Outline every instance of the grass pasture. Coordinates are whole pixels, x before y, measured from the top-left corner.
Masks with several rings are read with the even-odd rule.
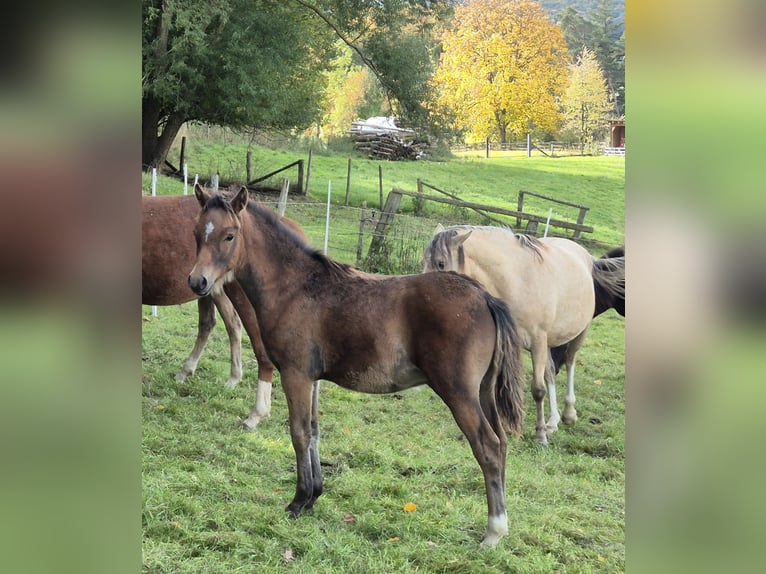
[[[355,394],[325,381],[320,392],[321,457],[325,476],[325,492],[311,513],[290,521],[283,510],[294,492],[294,457],[287,427],[287,406],[279,385],[275,382],[272,413],[253,433],[240,430],[238,424],[255,401],[255,362],[245,344],[246,378],[231,392],[222,387],[228,375],[227,342],[223,328],[216,329],[195,376],[180,386],[173,379],[191,345],[195,323],[194,305],[162,308],[158,319],[144,313],[143,360],[143,547],[145,572],[409,572],[620,572],[624,570],[624,320],[612,312],[597,318],[579,360],[577,386],[579,422],[554,434],[546,451],[534,442],[534,403],[527,391],[525,435],[509,442],[507,496],[510,533],[493,551],[478,546],[486,524],[486,502],[480,470],[448,410],[429,388],[382,396]],[[413,513],[402,510],[410,501],[418,507]]]
[[[578,359],[576,387],[579,422],[554,434],[546,450],[534,442],[534,403],[527,388],[525,436],[509,441],[506,489],[510,532],[494,550],[482,549],[479,544],[486,524],[486,501],[480,468],[446,407],[428,387],[380,397],[353,393],[324,381],[320,395],[321,456],[326,488],[312,512],[291,521],[283,510],[294,494],[295,462],[287,426],[287,405],[276,375],[271,416],[251,433],[237,428],[255,401],[256,362],[243,333],[244,381],[233,391],[223,388],[229,372],[227,335],[218,323],[194,376],[181,386],[173,379],[191,348],[196,331],[196,304],[159,308],[158,318],[143,306],[142,366],[143,571],[149,573],[320,572],[379,573],[402,572],[563,572],[576,573],[625,571],[625,479],[624,320],[611,310],[595,320]],[[502,159],[478,161],[383,163],[387,185],[413,189],[417,176],[447,189],[462,188],[466,199],[502,205],[515,204],[515,186],[512,201],[493,193],[504,179],[527,180],[522,188],[592,205],[586,222],[595,226],[594,239],[615,245],[623,241],[624,165],[611,158]],[[377,199],[377,168],[354,158],[360,172],[352,189],[352,203]],[[315,178],[345,172],[347,158],[315,154]],[[161,193],[172,193],[175,185],[162,179]],[[564,373],[559,374],[559,398],[563,401]],[[189,145],[190,159],[202,151]],[[409,502],[417,507],[412,513],[403,510]],[[528,379],[531,362],[524,354]],[[274,152],[258,149],[264,159]]]

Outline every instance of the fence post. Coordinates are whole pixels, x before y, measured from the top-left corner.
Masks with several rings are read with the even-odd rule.
[[[367,202],[363,200],[361,211],[358,242],[357,241],[356,262],[356,266],[358,267],[361,265],[363,248],[364,226],[366,218],[366,214]]]
[[[152,168],[151,191],[151,196],[154,197],[156,196],[157,172],[157,168]],[[154,305],[151,312],[154,317],[158,317],[158,312],[156,304]]]
[[[577,224],[583,225],[586,214],[588,208],[580,207],[578,215]],[[581,233],[580,229],[575,229],[573,234],[573,238],[579,238]]]
[[[517,211],[521,214],[523,211],[523,201],[525,192],[523,190],[519,190],[518,196]],[[516,228],[517,230],[521,229],[522,221],[520,216],[517,216],[516,221]]]
[[[389,193],[384,207],[381,211],[368,251],[367,259],[371,262],[374,258],[381,250],[388,227],[392,222],[401,202],[402,194],[393,189]]]
[[[532,149],[531,148],[531,133],[528,133],[527,136],[526,145],[527,143],[527,157],[531,157],[531,153]]]
[[[252,151],[248,150],[246,154],[246,182],[250,182],[252,178],[251,176],[252,168]]]
[[[490,139],[488,136],[486,139],[485,148],[486,148],[485,152],[486,154],[486,158],[489,158],[490,156]]]
[[[285,178],[284,177],[283,181],[278,203],[278,212],[280,216],[284,216],[286,208],[286,203],[290,185],[289,179]]]
[[[304,184],[304,160],[298,160],[298,190],[297,190],[299,194],[303,194]]]
[[[379,207],[382,212],[383,209],[383,181],[382,166],[380,165],[378,166],[379,170]]]
[[[350,186],[351,176],[352,159],[350,157],[348,160],[347,176],[346,183],[346,189],[344,205],[347,206],[349,205]]]
[[[331,182],[332,181],[328,180],[327,205],[326,217],[325,228],[324,249],[324,253],[326,256],[328,251],[329,233],[330,209],[331,199]]]
[[[219,180],[219,175],[218,173],[211,175],[211,187],[214,192],[217,192],[218,188]]]
[[[309,148],[308,161],[307,163],[306,178],[304,194],[307,198],[308,197],[310,185],[311,166],[312,160],[312,148]]]

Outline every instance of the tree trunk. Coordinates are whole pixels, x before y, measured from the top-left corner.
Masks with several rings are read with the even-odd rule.
[[[162,118],[160,104],[154,98],[145,97],[142,102],[142,168],[155,167],[161,170],[164,165],[171,146],[185,120],[183,114],[176,112],[170,114],[167,118]],[[159,134],[160,126],[164,119],[162,130]]]

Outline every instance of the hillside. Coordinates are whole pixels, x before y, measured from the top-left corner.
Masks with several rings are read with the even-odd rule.
[[[577,10],[581,15],[586,16],[597,11],[602,0],[538,0],[545,10],[555,21],[560,13],[567,7],[571,6]],[[620,34],[623,32],[625,19],[625,5],[624,0],[606,0],[607,4],[611,6],[613,15],[615,19],[615,23],[618,24]]]

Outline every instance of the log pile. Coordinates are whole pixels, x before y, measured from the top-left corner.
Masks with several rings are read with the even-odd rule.
[[[371,118],[365,121],[352,122],[352,127],[348,133],[352,137],[356,149],[363,151],[370,159],[401,160],[412,160],[424,158],[428,149],[428,142],[418,139],[418,134],[414,130],[398,127],[392,118]]]

